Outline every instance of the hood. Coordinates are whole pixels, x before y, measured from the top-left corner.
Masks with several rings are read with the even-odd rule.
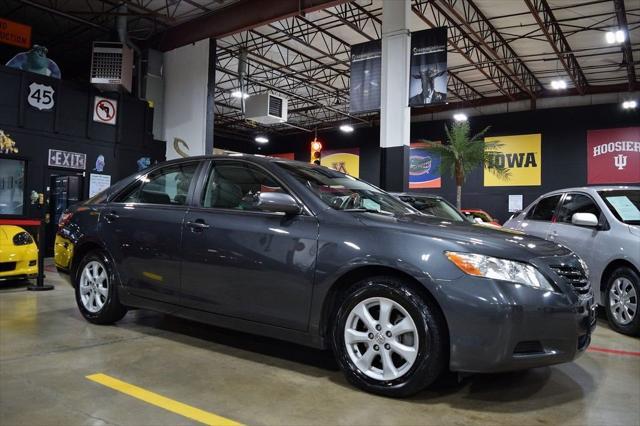
[[[540,238],[527,235],[521,232],[502,228],[495,228],[463,222],[453,222],[422,215],[408,215],[396,218],[372,213],[360,213],[360,220],[364,225],[372,227],[381,227],[443,240],[449,246],[456,246],[456,250],[524,261],[536,257],[564,256],[572,252],[566,247]]]
[[[20,232],[22,232],[25,230],[20,227],[12,225],[2,225],[0,228],[0,246],[13,246],[13,237]]]

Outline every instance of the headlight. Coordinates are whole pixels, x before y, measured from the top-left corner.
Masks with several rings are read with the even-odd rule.
[[[578,260],[585,274],[585,277],[588,279],[590,275],[590,273],[588,265],[584,261],[582,258],[578,258]]]
[[[448,259],[464,272],[470,275],[508,281],[529,286],[535,288],[543,290],[554,291],[554,289],[544,276],[532,265],[525,263],[477,254],[452,252],[444,252]]]
[[[32,244],[34,241],[30,234],[26,232],[20,232],[13,237],[13,244],[17,246]]]

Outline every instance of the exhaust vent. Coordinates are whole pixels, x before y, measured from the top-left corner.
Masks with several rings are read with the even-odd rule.
[[[253,95],[245,100],[245,111],[246,119],[254,121],[263,124],[274,124],[286,122],[288,115],[287,107],[288,103],[286,99],[272,94],[266,93],[267,94]]]
[[[124,44],[117,42],[94,42],[92,53],[90,82],[103,90],[116,91],[123,89],[131,93],[132,83],[133,61],[133,50]]]

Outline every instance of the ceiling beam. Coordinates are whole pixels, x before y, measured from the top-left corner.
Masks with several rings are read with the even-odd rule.
[[[165,51],[173,49],[208,38],[219,38],[233,34],[240,31],[248,30],[289,17],[296,16],[338,5],[348,0],[244,0],[214,12],[168,29],[154,38],[154,42],[160,50]]]
[[[626,65],[627,74],[629,83],[629,91],[635,90],[636,79],[635,68],[635,64],[633,58],[630,37],[628,26],[626,18],[626,13],[624,4],[624,0],[614,0],[614,5],[618,23],[618,28],[626,34],[625,42],[621,45],[623,56],[623,60]]]
[[[585,94],[588,83],[584,74],[567,41],[559,24],[546,0],[524,0],[528,7],[551,46],[580,95]]]

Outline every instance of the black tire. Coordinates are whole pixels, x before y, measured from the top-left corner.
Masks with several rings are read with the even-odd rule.
[[[350,383],[368,392],[389,397],[407,397],[419,392],[434,382],[438,378],[445,368],[448,350],[447,345],[446,325],[439,310],[433,302],[422,297],[414,290],[400,279],[388,276],[377,276],[360,281],[352,286],[339,302],[331,334],[332,347],[338,363]],[[417,354],[412,366],[400,376],[391,380],[375,379],[367,375],[356,366],[348,352],[345,342],[345,327],[351,311],[362,301],[378,297],[390,299],[406,310],[416,326],[418,335]],[[377,359],[382,363],[382,357]]]
[[[604,297],[605,309],[610,326],[615,330],[623,334],[634,336],[640,336],[640,313],[637,311],[640,306],[639,300],[640,294],[640,277],[636,271],[628,267],[619,267],[610,274],[608,278]],[[633,318],[628,324],[622,324],[617,321],[612,311],[610,291],[618,279],[625,279],[629,281],[635,290],[635,296],[633,301],[636,305],[636,312],[633,313]]]
[[[112,261],[104,251],[100,250],[95,250],[86,254],[79,264],[74,277],[74,285],[76,302],[81,313],[86,320],[92,323],[102,325],[111,324],[122,319],[127,312],[127,308],[120,303],[118,296],[117,290],[119,282],[114,272]],[[92,312],[85,307],[81,298],[81,276],[86,266],[91,262],[96,262],[100,264],[106,273],[108,281],[106,300],[101,308],[95,312]]]

